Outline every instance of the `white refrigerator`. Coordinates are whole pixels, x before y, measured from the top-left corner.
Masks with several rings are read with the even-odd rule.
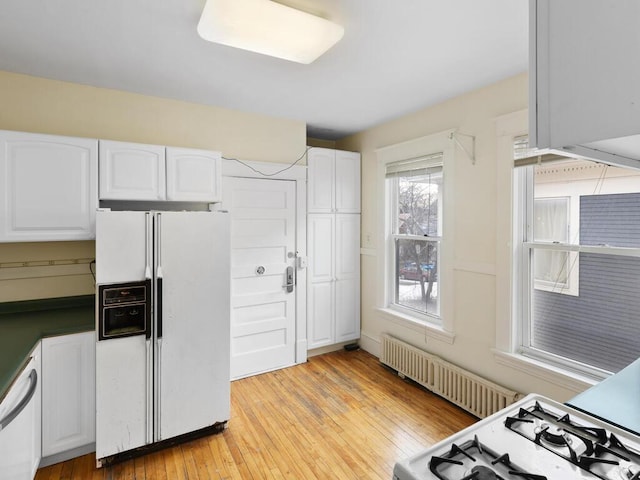
[[[96,457],[98,466],[109,463],[117,455],[208,428],[222,430],[230,414],[230,219],[227,213],[201,212],[159,212],[98,210],[96,221],[96,278],[98,296],[119,290],[110,287],[137,282],[145,286],[148,310],[143,331],[124,335],[114,334],[103,338],[104,327],[101,323],[104,299],[97,298],[96,329]]]

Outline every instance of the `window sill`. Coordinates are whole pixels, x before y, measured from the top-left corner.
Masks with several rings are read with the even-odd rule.
[[[526,373],[533,376],[562,387],[577,393],[581,393],[585,390],[600,382],[599,380],[582,375],[520,354],[510,353],[492,349],[496,362],[500,364]]]
[[[453,344],[455,338],[454,334],[445,330],[440,326],[432,324],[416,319],[416,318],[388,308],[378,308],[377,311],[381,314],[384,319],[413,330],[421,334],[448,344]]]

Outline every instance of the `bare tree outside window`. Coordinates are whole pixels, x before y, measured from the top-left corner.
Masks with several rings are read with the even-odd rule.
[[[395,239],[396,279],[396,304],[435,316],[439,316],[439,303],[437,287],[440,232],[440,219],[442,187],[442,171],[440,166],[426,171],[419,175],[399,175],[395,180],[397,184],[397,211]]]

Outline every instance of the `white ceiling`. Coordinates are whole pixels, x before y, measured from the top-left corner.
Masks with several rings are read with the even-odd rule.
[[[206,0],[0,0],[0,69],[43,77],[306,121],[310,137],[336,139],[527,70],[528,62],[528,0],[290,0],[281,2],[322,16],[345,26],[345,36],[335,47],[310,65],[302,65],[206,42],[197,35],[196,27]]]

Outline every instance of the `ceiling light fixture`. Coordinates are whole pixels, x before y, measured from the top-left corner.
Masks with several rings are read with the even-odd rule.
[[[339,41],[345,32],[343,27],[327,20],[293,8],[268,0],[207,0],[197,28],[198,34],[205,40],[305,64],[311,63]]]

